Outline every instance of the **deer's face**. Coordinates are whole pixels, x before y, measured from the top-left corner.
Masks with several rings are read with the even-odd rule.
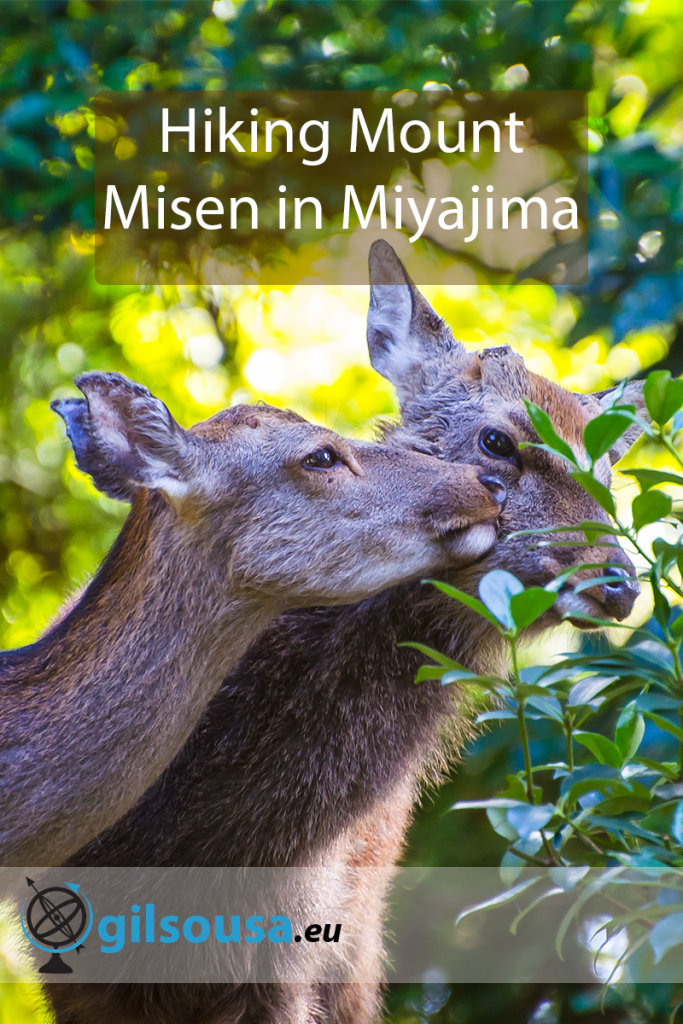
[[[506,487],[497,473],[439,460],[400,447],[348,441],[291,413],[267,407],[233,407],[186,431],[175,422],[166,407],[143,387],[116,373],[89,373],[77,381],[86,398],[60,401],[54,406],[65,420],[79,466],[110,496],[130,501],[139,493],[160,492],[167,501],[136,500],[132,515],[149,517],[151,544],[158,552],[181,547],[187,571],[258,595],[258,600],[279,607],[356,601],[415,576],[478,558],[496,543],[497,521],[506,497]]]
[[[572,565],[610,561],[618,564],[612,569],[581,569],[563,590],[545,622],[560,614],[583,613],[594,617],[624,619],[630,612],[638,592],[633,565],[613,539],[607,536],[591,547],[570,544],[586,539],[579,533],[562,535],[563,546],[540,546],[537,538],[510,536],[520,530],[578,524],[586,519],[608,523],[605,513],[569,474],[568,463],[536,448],[520,448],[522,442],[538,442],[523,400],[533,401],[548,413],[557,430],[579,455],[583,452],[583,431],[587,422],[601,411],[599,396],[577,396],[527,371],[520,357],[506,347],[468,355],[409,280],[400,262],[386,243],[375,243],[371,257],[372,296],[368,322],[368,338],[373,366],[396,385],[401,402],[402,424],[388,432],[392,440],[449,461],[467,461],[503,478],[509,496],[500,520],[499,543],[474,566],[458,574],[459,584],[474,592],[481,575],[497,567],[513,572],[525,585],[543,585]],[[572,592],[576,581],[613,574],[615,583],[599,584],[575,596]],[[596,470],[600,481],[609,486],[611,479],[611,458],[605,455]],[[624,437],[610,457],[615,461],[634,438]]]
[[[205,488],[204,515],[210,516],[213,531],[219,535],[223,529],[231,546],[230,575],[232,586],[260,591],[290,607],[298,604],[341,603],[359,600],[413,576],[476,559],[495,544],[498,517],[506,497],[505,485],[495,472],[486,473],[473,466],[440,463],[426,455],[394,446],[349,441],[326,429],[309,424],[294,414],[265,406],[229,408],[191,430],[200,445],[198,457],[207,461],[201,472],[212,483]]]

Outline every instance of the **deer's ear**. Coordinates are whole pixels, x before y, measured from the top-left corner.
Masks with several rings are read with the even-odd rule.
[[[75,382],[86,397],[52,402],[52,408],[64,419],[79,468],[92,477],[96,486],[110,497],[129,502],[140,487],[163,490],[171,496],[178,497],[186,493],[188,486],[185,455],[189,446],[188,434],[175,421],[164,404],[144,387],[117,373],[90,372],[81,376]]]
[[[644,381],[629,381],[625,386],[619,385],[601,392],[595,393],[593,397],[597,398],[603,411],[611,407],[616,398],[617,403],[635,405],[636,413],[639,417],[648,421],[650,418],[643,397],[643,391]],[[617,440],[609,452],[610,461],[613,465],[621,459],[642,433],[641,429],[635,423]]]
[[[367,324],[367,337],[371,363],[378,372],[393,383],[400,393],[411,390],[411,379],[419,373],[425,362],[441,354],[464,355],[464,348],[454,340],[450,330],[418,291],[392,247],[382,239],[374,242],[370,249],[369,264],[371,290]]]

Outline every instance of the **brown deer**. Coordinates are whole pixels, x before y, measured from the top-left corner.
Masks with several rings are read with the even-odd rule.
[[[470,733],[466,699],[452,687],[413,683],[423,656],[397,643],[411,640],[425,642],[477,670],[501,665],[502,651],[498,634],[483,620],[434,589],[410,582],[354,606],[287,612],[267,629],[226,679],[187,745],[133,810],[70,861],[72,865],[165,865],[294,866],[326,863],[336,882],[330,888],[350,892],[343,922],[350,957],[346,984],[270,985],[52,985],[50,993],[58,1024],[367,1024],[381,1018],[381,986],[357,983],[358,978],[381,977],[384,888],[368,893],[354,878],[354,868],[396,864],[423,780],[436,778]],[[569,477],[565,463],[538,448],[519,449],[521,441],[538,441],[522,399],[529,398],[546,410],[567,442],[580,451],[585,423],[600,412],[600,396],[577,396],[527,371],[521,358],[505,347],[469,355],[416,289],[389,244],[376,241],[370,255],[371,296],[367,336],[373,366],[396,386],[401,402],[401,423],[385,428],[384,435],[408,450],[427,452],[446,462],[470,461],[504,479],[508,492],[497,546],[477,562],[443,577],[473,594],[483,574],[494,568],[508,569],[528,585],[544,585],[564,569],[582,562],[615,562],[613,583],[600,583],[576,596],[568,585],[537,628],[556,625],[561,614],[590,613],[622,620],[631,611],[638,589],[626,554],[603,542],[589,548],[531,546],[528,538],[509,536],[520,529],[606,519],[597,504]],[[611,482],[610,459],[605,456],[599,468],[604,484]],[[616,461],[635,437],[619,441],[610,457]],[[583,570],[574,579],[602,577],[605,569]]]
[[[495,542],[495,523],[506,490],[500,480],[472,467],[452,466],[400,448],[346,440],[293,414],[266,407],[234,407],[184,431],[149,390],[115,373],[87,373],[76,382],[86,397],[54,403],[65,422],[79,465],[107,495],[132,502],[132,510],[103,567],[70,613],[35,644],[0,655],[0,865],[58,863],[127,812],[180,750],[223,677],[267,623],[286,608],[358,600],[462,556],[475,557]]]

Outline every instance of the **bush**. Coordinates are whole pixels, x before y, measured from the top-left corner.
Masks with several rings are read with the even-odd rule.
[[[480,713],[478,723],[515,721],[525,766],[507,778],[505,787],[489,799],[456,802],[453,809],[485,808],[491,827],[508,842],[502,861],[507,885],[495,902],[502,906],[516,900],[522,905],[513,927],[539,904],[571,889],[578,898],[558,927],[558,953],[565,932],[587,899],[610,899],[606,939],[626,928],[629,944],[614,966],[614,972],[636,955],[639,980],[683,945],[683,672],[680,653],[683,640],[683,506],[663,488],[683,487],[683,455],[677,446],[683,429],[683,382],[657,370],[644,383],[644,398],[650,421],[619,399],[585,428],[585,455],[574,452],[558,435],[546,414],[531,402],[526,404],[542,448],[570,464],[570,475],[586,489],[609,516],[609,524],[593,521],[541,531],[525,530],[532,543],[565,543],[567,535],[583,535],[586,547],[605,535],[626,540],[643,562],[641,577],[652,588],[653,620],[644,627],[630,630],[626,644],[591,653],[568,654],[552,665],[520,668],[519,645],[524,631],[554,605],[560,588],[567,585],[579,566],[566,571],[544,587],[525,588],[511,573],[495,569],[481,579],[478,599],[439,581],[434,584],[451,598],[466,604],[496,627],[510,649],[510,677],[479,676],[433,649],[414,644],[435,662],[422,668],[416,680],[439,679],[443,685],[467,685],[495,697],[495,708]],[[622,522],[611,493],[595,476],[596,463],[634,423],[647,435],[654,465],[623,471],[637,482],[639,491],[631,503],[631,523]],[[541,721],[558,735],[565,753],[563,760],[533,761],[529,734]],[[575,584],[575,594],[614,577],[599,576]],[[656,745],[656,756],[645,756],[646,727]],[[656,524],[658,536],[647,545],[640,531]],[[683,990],[671,994],[672,1015],[683,1002]],[[615,623],[582,615],[593,626],[613,628]],[[529,866],[553,869],[527,878]],[[590,867],[615,868],[596,877]],[[558,886],[558,868],[570,869]],[[614,562],[597,566],[607,571]],[[466,915],[485,908],[471,907]]]

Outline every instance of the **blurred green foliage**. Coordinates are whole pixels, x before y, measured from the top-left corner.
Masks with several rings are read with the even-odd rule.
[[[346,88],[563,89],[591,91],[585,138],[590,154],[591,270],[587,286],[574,289],[500,283],[478,267],[466,286],[427,290],[430,299],[471,347],[510,342],[536,370],[579,390],[593,390],[660,362],[681,373],[683,350],[679,314],[683,306],[683,212],[680,171],[683,142],[683,0],[419,0],[409,3],[380,0],[162,0],[5,0],[0,17],[0,627],[4,647],[31,641],[70,591],[81,585],[107,550],[125,515],[125,507],[100,496],[76,470],[48,401],[71,390],[73,375],[86,368],[117,369],[150,386],[186,425],[229,403],[260,398],[288,405],[344,431],[368,433],[373,416],[395,412],[392,389],[369,368],[364,341],[365,288],[103,288],[93,277],[92,131],[90,100],[98,89]],[[613,990],[600,1014],[600,992],[580,987],[507,986],[398,987],[390,993],[388,1019],[395,1024],[467,1024],[476,1022],[665,1021],[669,994],[656,986]],[[522,767],[515,736],[501,727],[477,739],[454,778],[427,802],[411,831],[411,863],[498,864],[506,843],[475,815],[442,815],[456,799],[489,798],[498,779]],[[31,989],[0,984],[0,1022],[40,1021]],[[537,723],[534,758],[552,760],[553,738]]]

